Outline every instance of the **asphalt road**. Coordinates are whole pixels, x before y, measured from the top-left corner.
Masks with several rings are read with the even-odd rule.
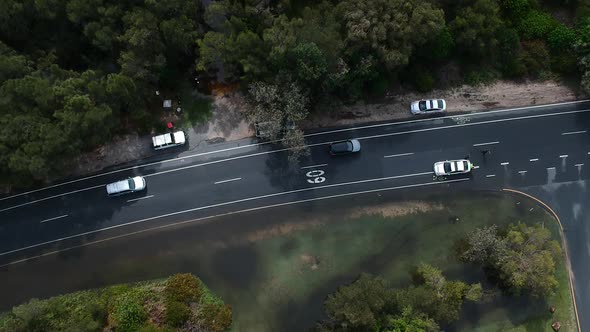
[[[372,124],[358,127],[331,129],[306,134],[311,156],[296,166],[287,164],[287,152],[277,144],[242,141],[210,148],[197,154],[175,151],[164,156],[168,159],[150,161],[12,196],[0,198],[0,267],[77,245],[192,220],[199,220],[246,210],[251,211],[276,206],[324,200],[330,198],[369,192],[436,188],[450,192],[477,189],[519,188],[529,192],[544,193],[544,198],[553,203],[559,191],[545,190],[562,184],[583,183],[589,178],[590,154],[590,101],[454,116],[423,118],[405,122]],[[590,228],[585,220],[568,223],[566,234],[569,244],[579,312],[590,312]],[[437,178],[432,171],[433,163],[440,160],[463,158],[468,155],[477,168],[468,176]],[[106,197],[105,184],[135,175],[144,175],[147,181],[147,190],[141,193],[113,198]],[[327,143],[354,137],[361,141],[362,151],[356,155],[332,157],[327,153]],[[588,319],[580,315],[583,330],[590,329]],[[561,210],[568,210],[568,200],[560,202]],[[490,154],[482,155],[481,149],[490,149]],[[577,193],[585,198],[585,187]],[[576,209],[584,211],[585,201]]]

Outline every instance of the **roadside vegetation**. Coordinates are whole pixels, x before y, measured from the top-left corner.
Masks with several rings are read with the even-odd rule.
[[[104,288],[73,293],[42,300],[33,299],[27,303],[15,307],[10,311],[0,315],[0,331],[15,332],[77,331],[158,332],[187,331],[221,332],[229,329],[232,322],[232,309],[210,291],[200,280],[191,274],[177,274],[167,279],[130,284],[111,286]]]
[[[556,264],[563,256],[558,242],[551,239],[551,232],[541,224],[527,225],[519,223],[507,225],[506,229],[498,230],[496,225],[477,229],[458,241],[456,248],[458,259],[464,262],[479,265],[483,270],[489,284],[485,289],[480,283],[467,284],[462,281],[448,281],[437,267],[422,263],[413,268],[410,272],[413,280],[412,285],[404,288],[391,288],[383,278],[363,275],[351,284],[340,288],[328,297],[324,304],[329,319],[319,324],[315,331],[429,331],[436,332],[441,330],[440,326],[446,326],[459,320],[464,301],[486,301],[498,291],[502,291],[509,296],[522,296],[530,297],[532,301],[543,301],[547,298],[553,296],[559,285],[556,274]]]
[[[173,108],[181,106],[187,111],[178,124],[188,126],[207,119],[210,106],[206,94],[210,82],[238,88],[248,96],[251,105],[248,117],[253,122],[273,122],[266,136],[270,139],[287,134],[286,144],[291,147],[302,146],[300,129],[282,133],[286,123],[306,118],[310,112],[322,112],[325,105],[383,96],[391,86],[404,85],[425,93],[434,88],[443,88],[463,83],[480,84],[499,79],[542,79],[558,75],[579,82],[583,92],[590,89],[590,0],[467,0],[463,1],[373,0],[293,1],[230,0],[210,1],[176,0],[171,1],[57,0],[53,1],[7,0],[2,3],[0,32],[0,183],[23,186],[46,180],[49,175],[66,171],[72,157],[105,143],[115,135],[132,131],[146,133],[163,128],[162,99],[173,99]],[[302,149],[294,149],[293,161],[306,154]]]

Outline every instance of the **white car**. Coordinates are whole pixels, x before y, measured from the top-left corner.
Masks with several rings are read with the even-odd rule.
[[[462,174],[469,173],[473,169],[473,165],[470,161],[465,159],[455,160],[439,161],[434,164],[434,172],[436,176],[452,175],[457,174]]]
[[[137,177],[130,178],[112,183],[106,185],[106,191],[109,196],[116,196],[135,192],[140,191],[146,189],[146,183],[145,178],[139,176],[135,176]]]
[[[446,101],[442,99],[431,99],[427,100],[414,101],[411,105],[411,113],[416,115],[421,114],[427,114],[442,113],[446,111]]]
[[[152,137],[153,148],[156,150],[164,149],[172,147],[184,145],[186,142],[186,137],[184,131],[178,131],[173,133],[168,133]]]

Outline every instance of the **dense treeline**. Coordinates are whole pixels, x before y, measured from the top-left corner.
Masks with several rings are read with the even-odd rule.
[[[337,99],[348,101],[384,93],[389,86],[400,83],[425,92],[435,87],[443,87],[464,82],[478,84],[497,79],[545,78],[557,73],[582,78],[582,88],[590,91],[590,0],[329,0],[319,1],[268,0],[218,1],[181,0],[162,1],[146,0],[5,0],[0,14],[0,174],[3,182],[25,184],[61,170],[73,156],[107,141],[113,134],[131,130],[150,130],[154,111],[162,104],[153,92],[159,89],[175,93],[197,75],[225,83],[238,83],[252,98],[252,121],[272,121],[279,124],[268,135],[276,139],[286,121],[298,121],[317,105]],[[287,141],[294,147],[302,142],[302,134],[296,130],[287,133]]]

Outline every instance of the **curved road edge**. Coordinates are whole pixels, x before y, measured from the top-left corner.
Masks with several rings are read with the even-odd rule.
[[[561,220],[557,214],[550,206],[539,199],[531,195],[521,191],[507,188],[503,188],[501,191],[524,196],[535,201],[541,205],[544,209],[554,216],[555,220],[557,220],[559,227],[559,232],[562,243],[564,250],[566,262],[566,268],[568,273],[569,287],[572,298],[576,322],[577,330],[579,332],[581,332],[580,322],[578,314],[578,310],[576,301],[575,290],[573,286],[571,264],[568,252],[569,251],[566,239],[563,232],[563,226]]]

